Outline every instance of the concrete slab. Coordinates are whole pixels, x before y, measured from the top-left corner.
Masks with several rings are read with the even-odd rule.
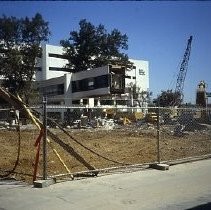
[[[151,164],[150,167],[151,168],[159,170],[169,170],[169,165],[165,164],[160,164],[162,163],[158,164]]]
[[[38,180],[34,181],[34,187],[37,188],[42,188],[47,187],[51,185],[56,183],[55,180],[56,179],[48,179],[46,180]]]
[[[161,210],[166,209],[170,210],[187,209],[198,209],[198,205],[211,204],[211,184],[210,180],[211,168],[211,159],[172,166],[170,171],[149,170],[139,171],[131,173],[122,173],[97,177],[99,178],[84,179],[73,181],[62,182],[42,189],[32,188],[31,186],[19,187],[4,184],[0,184],[0,209],[9,210],[59,210],[57,209],[68,210],[72,209],[75,210],[91,210],[95,209],[100,210],[106,210],[110,209],[121,210],[134,210],[138,209],[151,210]],[[200,206],[201,209],[211,209],[210,206]]]

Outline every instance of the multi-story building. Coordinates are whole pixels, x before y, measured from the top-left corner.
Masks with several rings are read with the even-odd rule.
[[[64,52],[62,46],[45,45],[41,48],[43,49],[42,57],[39,62],[37,71],[35,76],[41,93],[48,97],[48,103],[53,104],[69,106],[76,104],[87,104],[91,107],[96,105],[100,105],[102,101],[114,100],[118,99],[131,101],[131,96],[130,92],[132,87],[136,87],[139,92],[149,90],[149,61],[129,59],[134,64],[134,68],[131,70],[121,67],[113,66],[109,65],[94,69],[74,73],[65,68],[66,64],[68,63],[63,54]]]

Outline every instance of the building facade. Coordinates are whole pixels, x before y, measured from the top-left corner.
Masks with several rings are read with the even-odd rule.
[[[63,55],[64,52],[62,46],[44,45],[42,48],[42,57],[39,61],[37,71],[35,76],[40,92],[44,95],[48,97],[48,102],[52,104],[68,106],[83,104],[84,105],[86,104],[91,107],[93,106],[100,105],[102,100],[118,100],[118,99],[131,101],[131,96],[130,92],[132,88],[136,87],[139,92],[145,91],[149,91],[149,62],[147,61],[130,59],[130,61],[134,63],[134,67],[131,71],[126,68],[108,65],[103,67],[74,73],[68,72],[65,67],[68,62]]]

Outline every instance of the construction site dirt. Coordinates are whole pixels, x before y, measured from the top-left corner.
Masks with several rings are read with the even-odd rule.
[[[51,129],[51,131],[59,137],[65,144],[70,146],[87,162],[96,169],[100,169],[117,166],[157,162],[157,133],[156,126],[150,125],[146,128],[131,127],[130,125],[127,125],[118,129],[113,129],[107,130],[98,128],[84,129],[65,129],[71,136],[67,135],[59,129]],[[34,144],[40,132],[35,128],[31,129],[24,129],[22,128],[20,132],[15,130],[5,129],[0,130],[0,145],[1,143],[0,152],[1,156],[0,167],[0,177],[4,177],[8,173],[17,165],[10,177],[32,183],[35,164],[35,158],[37,150]],[[172,160],[188,157],[197,156],[211,153],[211,138],[210,128],[196,131],[187,132],[180,136],[173,135],[171,132],[166,132],[166,129],[162,128],[160,134],[160,157],[161,161]],[[68,168],[71,173],[89,170],[78,161],[66,150],[49,138],[51,142],[51,148],[48,143],[47,152],[47,174],[50,176],[67,173],[67,171],[53,152],[52,147],[55,148]],[[37,176],[42,177],[42,146],[40,152],[40,158]],[[82,146],[73,140],[70,136],[82,144]]]

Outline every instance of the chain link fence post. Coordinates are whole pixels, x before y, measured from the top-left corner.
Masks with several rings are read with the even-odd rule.
[[[47,97],[43,97],[43,180],[46,180],[47,178]]]
[[[160,109],[158,106],[157,111],[157,160],[159,164],[160,162]]]

